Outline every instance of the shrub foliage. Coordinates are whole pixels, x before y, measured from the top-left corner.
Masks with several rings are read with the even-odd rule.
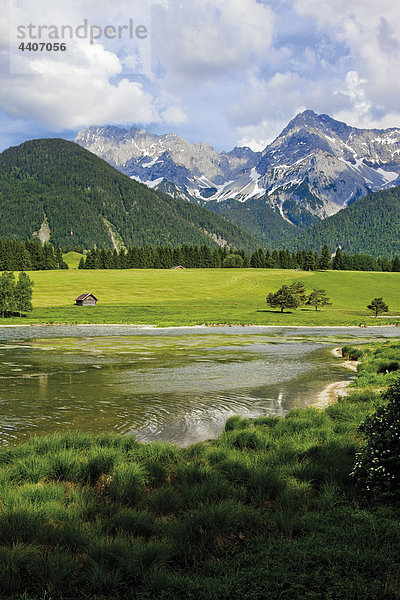
[[[357,456],[355,467],[353,472],[366,498],[373,500],[400,503],[400,379],[383,394],[382,398],[386,403],[364,421],[359,428],[365,443],[361,451]]]

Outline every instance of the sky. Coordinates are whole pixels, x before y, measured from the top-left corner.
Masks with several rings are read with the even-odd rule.
[[[158,134],[172,132],[183,136],[191,142],[208,142],[219,151],[245,145],[259,151],[273,140],[296,114],[306,109],[326,114],[356,127],[371,128],[400,127],[400,2],[396,0],[144,0],[0,0],[0,150],[32,138],[57,136],[72,140],[79,130],[89,126],[111,124],[127,127],[136,126]],[[67,51],[20,51],[18,34],[25,32],[24,43],[36,41],[27,37],[29,24],[61,27],[64,23],[74,28],[85,21],[90,25],[117,27],[130,22],[143,28],[138,37],[135,29],[121,30],[121,39],[111,39],[103,34],[92,41],[75,37],[66,41]],[[49,34],[40,39],[54,43]]]

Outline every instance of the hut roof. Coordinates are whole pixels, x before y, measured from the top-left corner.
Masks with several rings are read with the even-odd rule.
[[[97,301],[99,300],[91,293],[82,293],[75,299],[75,303],[77,301],[82,301],[91,296],[92,297]]]

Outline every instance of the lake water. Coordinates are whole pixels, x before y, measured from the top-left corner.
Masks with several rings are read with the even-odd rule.
[[[400,337],[400,328],[391,327],[367,328],[318,328],[216,327],[157,329],[127,326],[34,326],[30,327],[0,327],[0,443],[15,443],[31,435],[74,430],[131,434],[144,441],[170,441],[183,445],[214,437],[221,431],[227,418],[235,414],[250,416],[284,414],[293,407],[312,403],[328,383],[352,378],[351,373],[340,366],[341,360],[332,356],[331,349],[341,344]]]

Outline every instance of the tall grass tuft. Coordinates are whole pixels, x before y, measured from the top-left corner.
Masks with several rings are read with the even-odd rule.
[[[178,513],[182,507],[183,502],[181,495],[172,487],[168,486],[169,487],[162,487],[149,496],[149,506],[156,515],[167,515],[173,513]]]
[[[115,513],[105,522],[104,527],[106,533],[115,535],[120,532],[138,537],[148,538],[156,534],[157,528],[153,515],[148,511],[138,511],[126,509],[120,509]]]
[[[108,492],[111,499],[128,505],[133,505],[137,503],[144,491],[147,479],[147,477],[143,466],[137,463],[128,463],[128,464],[118,466],[112,475],[111,482],[110,481]]]
[[[86,461],[81,463],[80,468],[79,479],[83,484],[87,483],[90,485],[96,484],[101,475],[108,475],[112,472],[114,465],[120,457],[120,453],[114,448],[105,447],[101,447],[98,449],[90,450],[87,457]]]
[[[189,513],[181,520],[170,523],[167,531],[173,543],[173,551],[175,558],[179,563],[188,565],[204,559],[208,555],[217,553],[227,544],[229,536],[234,535],[239,536],[241,532],[246,530],[257,522],[257,514],[252,510],[230,500],[224,500],[217,503]]]

